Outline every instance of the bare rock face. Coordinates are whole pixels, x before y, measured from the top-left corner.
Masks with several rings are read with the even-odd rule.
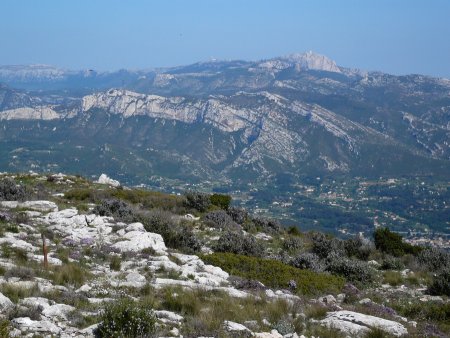
[[[2,294],[1,292],[0,294],[0,313],[2,313],[13,307],[14,305],[10,299]]]
[[[120,186],[120,182],[116,180],[112,179],[105,174],[101,174],[99,178],[96,182],[96,183],[108,185],[115,187],[116,187]]]
[[[350,311],[337,311],[333,312],[329,312],[326,318],[319,322],[330,328],[335,328],[347,334],[354,335],[362,335],[375,328],[380,329],[394,336],[400,336],[408,334],[407,329],[401,324],[397,322],[381,318],[363,314]]]

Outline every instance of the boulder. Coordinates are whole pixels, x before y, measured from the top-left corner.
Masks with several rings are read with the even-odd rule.
[[[110,178],[105,174],[101,174],[98,180],[94,182],[96,183],[108,185],[115,187],[116,187],[120,186],[120,182],[116,180]]]
[[[241,324],[235,322],[229,321],[224,321],[223,326],[224,330],[228,332],[240,332],[244,333],[246,332],[251,333],[251,331],[245,326]]]
[[[61,333],[61,329],[53,323],[47,320],[36,321],[32,320],[28,317],[21,317],[11,320],[12,325],[18,329],[22,332],[39,333],[44,333],[57,335]]]
[[[149,248],[153,249],[156,253],[161,254],[165,254],[167,249],[164,243],[164,241],[161,235],[155,233],[136,231],[130,231],[123,236],[126,240],[115,243],[112,247],[122,252],[138,252],[143,250]]]
[[[13,307],[14,305],[10,299],[2,294],[1,292],[0,294],[0,313],[3,313]]]
[[[68,320],[67,319],[67,315],[75,310],[76,309],[72,306],[64,304],[56,304],[48,307],[43,310],[42,314],[46,317],[52,319]]]
[[[321,320],[320,323],[330,328],[335,328],[347,334],[354,335],[362,335],[375,328],[380,329],[392,335],[397,336],[405,335],[408,333],[406,328],[401,324],[397,322],[355,312],[342,310],[342,311],[329,312],[325,319]]]
[[[255,332],[253,336],[257,338],[283,338],[283,334],[282,336],[278,331],[274,329],[275,330],[271,330],[271,332],[266,332],[256,333]]]

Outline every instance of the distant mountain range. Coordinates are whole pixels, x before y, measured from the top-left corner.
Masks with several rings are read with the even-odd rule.
[[[309,52],[260,61],[213,61],[172,68],[136,71],[98,72],[93,70],[69,71],[42,65],[0,67],[0,170],[64,171],[91,174],[105,171],[114,177],[121,176],[134,183],[146,183],[153,175],[187,181],[213,180],[226,184],[252,182],[284,175],[294,182],[304,175],[346,175],[367,177],[413,175],[437,176],[449,180],[450,173],[450,80],[418,75],[397,76],[376,72],[369,72],[341,67],[326,57]]]

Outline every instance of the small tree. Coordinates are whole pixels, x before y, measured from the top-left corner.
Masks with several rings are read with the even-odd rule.
[[[212,204],[219,207],[224,210],[228,210],[228,209],[230,206],[232,200],[231,196],[222,194],[214,194],[210,196],[210,200]]]

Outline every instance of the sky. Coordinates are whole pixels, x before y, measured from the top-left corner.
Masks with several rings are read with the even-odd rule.
[[[139,69],[184,65],[213,58],[222,59],[260,60],[297,52],[313,51],[328,56],[342,66],[367,70],[377,70],[394,74],[417,73],[450,78],[450,0],[217,0],[45,0],[0,0],[0,65],[23,64],[47,64],[69,69],[94,69],[98,70]]]

